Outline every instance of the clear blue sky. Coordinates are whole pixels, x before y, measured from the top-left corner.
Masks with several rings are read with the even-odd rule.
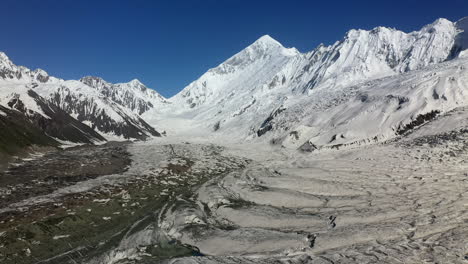
[[[378,1],[372,0],[350,1],[323,0],[319,1],[293,0],[276,1],[234,0],[159,0],[150,1],[130,0],[126,1],[86,0],[1,0],[0,31],[0,51],[4,51],[17,64],[33,68],[42,68],[52,75],[66,79],[77,79],[86,75],[100,76],[111,82],[125,82],[136,78],[165,96],[172,96],[209,69],[216,66],[251,43],[264,34],[269,34],[287,47],[295,47],[302,51],[309,51],[321,43],[330,44],[342,38],[346,31],[353,28],[370,29],[379,25],[393,27],[409,32],[416,30],[440,17],[448,18],[453,21],[468,15],[468,0],[429,0],[425,1],[407,0]]]

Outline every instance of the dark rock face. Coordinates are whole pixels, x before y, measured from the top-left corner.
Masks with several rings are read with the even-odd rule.
[[[7,171],[0,171],[0,187],[20,185],[29,185],[33,188],[24,189],[20,188],[12,188],[12,194],[0,200],[0,206],[5,207],[12,203],[17,202],[31,197],[35,195],[43,195],[65,186],[71,185],[78,182],[96,178],[103,175],[122,173],[127,169],[131,162],[130,155],[125,148],[128,143],[122,142],[112,142],[97,146],[87,145],[74,147],[59,151],[49,152],[43,157],[17,165],[11,165]]]
[[[388,95],[385,97],[389,100],[393,100],[397,101],[399,106],[400,106],[408,102],[409,102],[410,99],[406,97],[402,96]]]
[[[89,143],[106,140],[97,131],[130,139],[130,138],[143,140],[151,136],[161,136],[158,132],[138,116],[154,107],[153,102],[165,102],[164,98],[155,91],[149,89],[136,79],[126,84],[111,84],[98,77],[85,77],[79,81],[99,92],[90,94],[84,94],[71,91],[68,87],[62,86],[46,95],[47,100],[41,97],[32,90],[28,93],[38,104],[47,117],[29,110],[19,98],[15,98],[8,102],[8,106],[26,115],[34,125],[50,136],[62,140],[84,143]],[[0,52],[0,79],[9,80],[22,80],[25,86],[34,89],[42,83],[47,83],[51,79],[46,72],[40,69],[32,71],[24,67],[14,65],[5,54]]]
[[[140,115],[155,107],[149,100],[144,100],[135,96],[135,94],[131,91],[123,88],[117,85],[107,82],[101,78],[92,76],[88,76],[80,79],[80,83],[81,82],[85,84],[96,89],[104,96],[110,100],[135,112]],[[133,89],[146,93],[150,96],[158,98],[162,101],[166,101],[156,92],[148,88],[140,82],[136,81],[135,82]]]
[[[396,133],[397,135],[401,135],[405,133],[410,130],[414,129],[414,128],[434,119],[439,113],[440,115],[440,111],[436,110],[429,112],[428,113],[419,115],[408,124],[404,125],[402,125],[397,129]]]
[[[213,131],[215,132],[219,130],[220,128],[220,121],[216,122],[213,126]]]
[[[297,131],[293,131],[289,133],[289,135],[294,137],[295,140],[298,140],[299,138],[299,132]]]
[[[308,141],[306,142],[297,149],[303,152],[312,152],[317,149],[317,146]]]
[[[30,127],[34,128],[34,134],[38,134],[38,129],[42,135],[43,134],[49,137],[56,138],[64,141],[68,141],[76,143],[86,143],[90,144],[97,141],[105,141],[105,138],[91,128],[80,122],[69,115],[64,111],[54,105],[49,103],[44,99],[31,90],[27,94],[33,98],[46,116],[27,109],[26,107],[20,98],[14,98],[9,101],[7,105],[13,109],[6,109],[7,117],[12,118],[14,117],[19,119],[23,124],[22,120],[28,123],[26,127]],[[15,124],[10,122],[13,127],[18,127]]]
[[[31,122],[27,116],[20,112],[0,106],[0,111],[4,114],[0,114],[0,154],[4,153],[8,155],[13,155],[22,150],[32,145],[43,146],[59,146],[58,142],[48,136],[41,129]]]
[[[49,79],[49,76],[40,74],[38,74],[36,78],[36,80],[42,83],[46,83]]]
[[[273,129],[273,124],[274,118],[286,110],[286,108],[280,107],[279,107],[270,114],[260,127],[257,131],[257,136],[259,137],[263,135],[269,131]]]
[[[142,140],[146,139],[150,136],[162,136],[155,129],[145,122],[142,118],[126,114],[123,109],[110,100],[106,100],[107,105],[117,112],[124,121],[120,123],[111,117],[103,110],[98,108],[96,103],[92,97],[81,99],[83,98],[78,98],[66,87],[61,87],[51,98],[51,102],[70,114],[76,115],[78,121],[82,122],[86,121],[92,123],[92,129],[94,129],[105,133],[114,134],[128,139],[131,138]]]
[[[32,71],[26,68],[13,65],[9,59],[4,57],[2,58],[0,53],[0,63],[2,60],[5,61],[10,64],[14,67],[9,68],[5,67],[0,67],[0,78],[3,79],[21,79],[24,77],[30,78],[31,81],[37,81],[42,83],[46,83],[49,79],[50,78],[46,72],[42,70],[39,69]]]
[[[22,75],[21,72],[17,71],[13,71],[6,69],[0,69],[0,78],[5,79],[12,79],[17,78],[17,79],[21,78]]]
[[[46,134],[64,141],[70,141],[76,143],[92,143],[96,141],[105,141],[107,140],[90,127],[82,123],[75,119],[58,107],[45,101],[44,99],[31,90],[27,93],[33,98],[34,98],[45,114],[51,118],[50,120],[39,114],[35,114],[30,117],[31,121],[38,127],[43,130]]]
[[[0,154],[10,156],[27,149],[32,146],[47,146],[56,147],[61,144],[55,139],[69,142],[91,144],[101,141],[107,140],[91,128],[75,119],[65,112],[56,106],[48,102],[31,90],[27,94],[35,100],[42,112],[40,113],[30,110],[23,102],[20,97],[15,97],[8,102],[9,108],[0,106]]]
[[[105,96],[118,104],[126,107],[136,112],[140,115],[146,112],[154,107],[151,103],[138,98],[135,98],[133,93],[129,92],[130,91],[125,91],[121,97],[117,95],[116,91],[111,88],[110,89],[106,89],[101,91],[101,93]]]
[[[264,125],[266,126],[262,126],[257,132],[257,136],[259,137],[263,135],[269,131],[271,131],[273,129],[273,125],[271,123],[267,123],[267,124]]]

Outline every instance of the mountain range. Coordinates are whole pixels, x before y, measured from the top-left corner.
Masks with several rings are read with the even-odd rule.
[[[209,70],[173,97],[167,99],[137,80],[114,84],[97,77],[88,76],[77,80],[65,80],[50,76],[42,69],[32,70],[14,64],[5,54],[0,52],[0,150],[12,155],[19,149],[34,145],[57,145],[69,143],[99,144],[108,140],[143,140],[165,134],[185,137],[205,135],[235,142],[241,140],[261,141],[306,151],[344,147],[388,140],[403,134],[443,113],[468,104],[468,32],[468,17],[457,22],[439,19],[417,31],[406,33],[392,28],[378,27],[371,30],[350,30],[343,39],[329,46],[321,45],[309,52],[303,53],[294,48],[286,48],[268,35],[262,37],[218,66]]]

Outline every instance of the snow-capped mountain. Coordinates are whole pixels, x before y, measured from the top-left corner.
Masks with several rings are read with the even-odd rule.
[[[127,108],[140,115],[149,110],[167,103],[166,99],[154,90],[150,89],[143,84],[139,80],[135,79],[127,83],[123,83],[113,84],[105,81],[101,78],[97,77],[87,76],[80,79],[80,82],[97,89],[101,94],[116,103]]]
[[[165,102],[163,98],[155,92],[134,81],[127,84],[120,84],[114,85],[96,77],[94,83],[92,77],[86,77],[79,81],[68,81],[49,76],[44,70],[37,70],[33,71],[28,68],[14,65],[4,53],[0,53],[0,93],[4,97],[0,102],[6,107],[11,97],[20,96],[23,103],[27,109],[47,117],[37,105],[34,98],[27,96],[32,93],[37,94],[41,100],[66,112],[80,123],[95,130],[100,133],[99,138],[103,136],[108,139],[144,139],[148,137],[161,135],[154,128],[146,123],[138,114]]]
[[[439,19],[417,31],[406,33],[393,28],[378,27],[371,30],[349,30],[343,39],[329,46],[322,45],[304,54],[293,48],[286,48],[268,35],[262,37],[215,68],[211,69],[172,98],[166,99],[137,80],[126,83],[112,84],[98,77],[84,77],[78,81],[67,81],[50,76],[43,70],[30,70],[24,67],[14,65],[5,54],[0,53],[0,89],[2,97],[0,104],[12,108],[8,104],[18,93],[29,112],[47,116],[35,101],[40,100],[66,112],[73,118],[95,130],[108,139],[121,138],[133,138],[140,139],[160,135],[153,127],[166,130],[171,134],[191,136],[198,134],[235,140],[254,140],[265,141],[308,150],[384,140],[394,137],[417,125],[424,123],[438,114],[468,104],[466,86],[467,76],[468,18],[455,23],[444,19]]]
[[[23,80],[23,82],[38,82],[43,83],[49,81],[50,79],[49,75],[45,71],[41,69],[31,70],[25,67],[21,66],[16,66],[8,57],[4,52],[0,52],[0,79],[7,80]]]
[[[450,55],[457,33],[457,29],[455,24],[445,19],[438,19],[433,23],[424,27],[419,31],[408,33],[384,27],[378,27],[370,31],[362,30],[350,30],[343,40],[327,47],[321,46],[307,54],[308,59],[306,66],[299,71],[297,76],[300,87],[307,81],[304,89],[309,90],[320,86],[329,87],[342,87],[373,78],[379,78],[423,68],[429,65],[445,61]]]
[[[32,89],[40,84],[51,82],[56,82],[58,79],[51,77],[44,71],[39,69],[33,71],[27,68],[14,65],[5,54],[0,52],[0,102],[2,119],[2,130],[6,133],[25,130],[31,132],[29,138],[33,142],[39,138],[45,138],[50,137],[53,139],[43,140],[39,140],[42,142],[54,142],[55,140],[71,142],[89,143],[93,143],[106,140],[101,135],[86,125],[80,122],[37,93]],[[19,138],[26,136],[25,134]]]
[[[170,103],[159,109],[154,109],[143,114],[143,118],[151,124],[161,126],[166,130],[177,134],[185,129],[192,129],[197,126],[212,126],[219,121],[224,122],[231,117],[239,116],[251,106],[260,101],[266,102],[270,96],[274,97],[272,103],[282,101],[276,98],[273,88],[286,82],[285,78],[275,78],[276,74],[289,65],[302,62],[304,55],[295,49],[284,48],[281,44],[269,36],[263,36],[251,45],[215,68],[211,69],[176,95],[168,100]],[[251,111],[258,114],[258,107],[254,107]],[[255,122],[255,118],[249,123]]]
[[[266,87],[271,88],[281,86],[303,93],[303,89],[310,89],[320,86],[344,86],[372,78],[378,78],[422,68],[428,65],[443,62],[450,56],[458,32],[455,24],[445,19],[439,19],[433,23],[424,27],[419,31],[408,33],[384,27],[379,27],[369,31],[363,30],[350,30],[343,39],[330,46],[321,45],[312,51],[304,54],[299,53],[295,48],[287,49],[269,36],[264,36],[245,49],[217,67],[210,70],[170,100],[174,102],[184,102],[192,108],[211,100],[221,100],[230,95],[228,91],[243,90],[254,90]]]
[[[424,121],[439,112],[446,111],[467,103],[465,60],[467,18],[454,23],[445,19],[439,19],[418,31],[407,33],[395,29],[380,27],[370,30],[350,30],[343,39],[329,46],[322,45],[307,53],[301,53],[293,48],[286,48],[269,36],[264,36],[248,47],[215,68],[211,69],[168,101],[172,103],[161,108],[148,111],[142,115],[149,123],[157,125],[173,133],[181,133],[199,131],[201,135],[210,132],[215,136],[237,140],[251,139],[268,141],[297,147],[306,143],[317,148],[345,144],[383,140],[394,137],[420,120]],[[290,135],[295,143],[287,141]]]
[[[144,139],[151,136],[159,136],[160,134],[152,127],[145,122],[140,116],[129,109],[115,102],[101,94],[99,91],[78,81],[62,81],[55,83],[48,83],[39,85],[33,89],[43,96],[78,120],[98,131],[108,139]]]
[[[187,105],[191,108],[214,102],[221,104],[233,96],[239,97],[248,96],[253,93],[250,89],[260,86],[271,80],[272,76],[279,70],[286,66],[289,62],[303,56],[295,49],[286,49],[278,42],[269,36],[263,36],[251,45],[215,68],[211,69],[197,80],[184,89],[172,99],[175,105],[181,104]],[[239,94],[235,92],[247,92],[244,94]]]
[[[0,125],[2,141],[4,141],[2,146],[9,146],[6,150],[13,149],[29,142],[36,144],[55,142],[58,145],[57,141],[64,142],[95,143],[106,140],[101,135],[86,125],[77,120],[58,107],[36,93],[30,86],[20,82],[11,82],[0,79],[0,112],[1,120]],[[36,75],[30,78],[36,78]]]

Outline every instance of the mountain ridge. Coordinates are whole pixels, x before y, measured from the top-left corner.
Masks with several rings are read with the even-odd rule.
[[[428,113],[448,104],[464,104],[464,86],[458,83],[453,87],[463,100],[459,100],[440,91],[449,86],[452,77],[463,79],[464,71],[453,70],[454,77],[447,76],[443,80],[426,75],[435,73],[432,66],[463,58],[468,47],[467,35],[468,19],[464,18],[456,22],[441,18],[417,30],[408,33],[387,27],[376,27],[370,30],[354,29],[348,31],[342,39],[328,46],[320,45],[308,52],[302,53],[295,48],[287,48],[269,35],[264,35],[214,68],[210,69],[171,98],[165,98],[136,79],[123,83],[110,83],[99,77],[86,76],[78,80],[63,80],[49,75],[43,70],[31,70],[25,67],[14,65],[5,53],[0,53],[0,79],[3,83],[3,89],[15,89],[18,85],[32,90],[76,119],[109,139],[142,139],[161,135],[153,127],[170,131],[175,134],[208,133],[219,136],[228,136],[236,140],[253,140],[282,142],[287,138],[286,134],[305,129],[304,135],[312,136],[316,130],[333,130],[341,124],[313,121],[306,116],[315,108],[325,112],[341,106],[343,124],[351,124],[357,119],[346,114],[357,103],[356,114],[363,115],[370,113],[366,105],[374,99],[383,104],[376,107],[390,107],[395,100],[400,100],[399,113],[393,111],[390,117],[382,113],[371,118],[386,118],[393,121],[380,128],[386,133],[380,134],[375,128],[370,128],[375,135],[348,137],[342,144],[376,137],[386,139],[400,127],[405,125],[418,115]],[[420,79],[430,83],[422,89],[414,78],[409,81],[414,89],[426,94],[426,90],[433,89],[426,99],[431,102],[430,107],[424,106],[418,98],[407,98],[402,95],[416,96],[402,89],[399,94],[394,94],[384,82],[392,81],[397,88],[407,75],[419,71],[422,75]],[[324,146],[338,140],[332,140],[300,140]],[[370,85],[388,93],[386,97],[366,89]],[[411,118],[400,116],[408,100],[413,106],[406,112]],[[355,102],[351,95],[362,98]],[[354,135],[361,134],[355,128]]]
[[[56,137],[61,134],[50,133],[47,127],[39,126],[43,131],[47,131],[52,138],[66,142],[81,143],[92,143],[105,140],[104,137],[111,140],[134,139],[144,139],[161,134],[148,124],[139,116],[138,111],[148,110],[149,105],[153,106],[149,102],[141,99],[143,93],[149,89],[134,81],[130,83],[128,87],[119,89],[122,94],[119,101],[114,98],[114,102],[104,91],[103,86],[114,86],[100,79],[103,87],[91,87],[79,81],[68,81],[50,76],[42,69],[32,70],[25,67],[15,65],[5,53],[0,53],[0,105],[11,108],[11,101],[15,100],[24,106],[24,115],[32,121],[33,115],[47,120],[58,119],[70,123],[74,127],[80,127],[80,131],[76,131],[75,135],[69,134],[65,137]],[[163,97],[151,90],[148,94],[155,100],[164,101]],[[59,107],[46,114],[44,108],[51,109],[45,105]],[[85,139],[89,136],[79,135],[85,133],[92,134],[93,140]],[[131,88],[140,92],[140,97],[135,93]],[[54,114],[59,112],[61,113],[59,117]],[[138,86],[136,89],[132,85]],[[119,85],[123,87],[124,83]],[[54,118],[49,117],[54,115]]]
[[[385,96],[374,94],[372,90],[364,92],[368,95],[362,95],[362,104],[359,111],[368,112],[366,100],[375,97],[385,107],[393,107],[394,98],[401,98],[402,104],[394,109],[404,109],[406,98],[389,90],[385,82],[391,80],[399,87],[399,82],[412,72],[422,71],[421,80],[437,84],[438,78],[425,77],[425,68],[431,74],[435,74],[432,66],[456,59],[463,53],[464,47],[454,56],[453,50],[459,38],[463,38],[467,35],[460,28],[460,22],[452,22],[446,19],[438,19],[418,30],[407,33],[396,29],[379,27],[369,30],[349,30],[343,39],[329,46],[321,45],[307,53],[300,53],[295,48],[286,49],[277,41],[266,35],[214,68],[210,69],[176,95],[167,100],[172,103],[160,109],[155,109],[143,114],[143,118],[151,124],[156,124],[173,133],[184,134],[184,126],[177,125],[177,129],[170,129],[174,126],[185,122],[190,134],[199,129],[199,134],[210,133],[215,136],[231,138],[237,140],[253,140],[283,142],[289,132],[305,129],[308,135],[318,129],[332,130],[333,123],[321,123],[319,127],[311,128],[306,114],[313,115],[312,108],[324,109],[328,111],[341,104],[349,108],[355,103],[349,95],[351,89],[355,93],[363,86],[373,85],[388,92]],[[437,110],[449,99],[449,104],[463,104],[467,102],[453,97],[444,96],[441,102],[436,100],[443,96],[435,90],[427,93],[427,99],[409,98],[411,103],[405,111],[395,112],[390,116],[383,114],[371,118],[386,118],[393,121],[380,128],[376,127],[372,128],[374,135],[365,135],[359,131],[359,126],[354,127],[356,138],[349,137],[340,144],[370,140],[375,137],[379,140],[385,140],[398,135],[394,132],[401,126],[411,123],[413,118]],[[411,85],[416,90],[426,93],[434,84],[427,85],[424,89],[417,84],[416,79],[411,79]],[[346,114],[351,109],[343,110],[343,122],[351,124],[355,118]],[[333,134],[326,140],[312,141],[319,145],[332,145]],[[464,85],[459,85],[455,88],[460,94],[461,98],[465,98]],[[434,101],[426,108],[421,100]],[[409,116],[405,117],[399,114],[406,111]],[[408,93],[401,89],[402,94]]]

